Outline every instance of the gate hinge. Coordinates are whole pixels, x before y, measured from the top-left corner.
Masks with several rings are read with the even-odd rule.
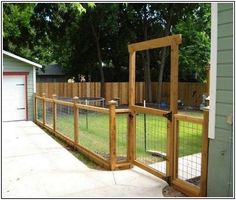
[[[171,185],[171,176],[168,176],[161,178],[165,181],[170,185]]]
[[[172,121],[172,111],[170,112],[162,115],[165,117],[170,121]]]
[[[129,116],[132,120],[134,117],[134,115],[130,113]]]

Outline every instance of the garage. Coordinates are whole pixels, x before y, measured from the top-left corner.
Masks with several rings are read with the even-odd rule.
[[[26,98],[27,100],[26,89],[27,85],[26,84],[26,79],[24,75],[4,75],[3,78],[3,99],[2,97],[3,103],[3,111],[4,115],[3,116],[3,121],[22,120],[27,120],[27,103]]]
[[[3,74],[2,81],[3,79],[2,86],[2,121],[10,121],[29,120],[33,120],[33,110],[34,112],[33,104],[34,106],[33,100],[33,96],[36,91],[36,67],[42,68],[42,66],[38,64],[16,55],[6,51],[3,51]]]

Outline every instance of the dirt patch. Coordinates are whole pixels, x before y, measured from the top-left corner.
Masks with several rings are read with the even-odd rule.
[[[186,195],[185,195],[179,191],[178,191],[172,187],[171,186],[167,186],[163,189],[162,193],[164,197],[186,197]]]

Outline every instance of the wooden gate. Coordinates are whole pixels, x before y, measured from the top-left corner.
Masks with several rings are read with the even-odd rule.
[[[204,110],[203,118],[193,117],[177,114],[174,115],[174,123],[175,127],[174,136],[174,166],[173,164],[174,171],[174,175],[172,181],[173,185],[181,191],[189,196],[206,196],[207,174],[208,147],[208,117],[209,115],[208,110]]]
[[[186,194],[190,196],[205,196],[206,182],[206,172],[207,148],[208,140],[206,135],[202,134],[202,150],[200,148],[201,158],[194,158],[200,160],[200,172],[201,176],[200,181],[200,186],[196,187],[189,183],[189,179],[181,177],[181,160],[186,155],[179,151],[182,144],[179,135],[179,125],[183,123],[183,120],[202,125],[200,132],[202,133],[206,128],[207,121],[205,120],[192,118],[190,119],[186,116],[182,116],[178,115],[178,70],[178,54],[179,44],[181,44],[181,35],[175,35],[141,42],[128,45],[129,53],[129,110],[130,108],[129,124],[128,157],[130,162],[151,173],[165,180],[170,184],[172,184]],[[135,105],[135,90],[136,52],[141,51],[158,48],[162,48],[163,47],[170,47],[170,106],[166,109],[158,109]]]

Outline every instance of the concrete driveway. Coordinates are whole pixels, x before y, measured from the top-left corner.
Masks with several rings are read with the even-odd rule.
[[[93,197],[107,197],[163,197],[162,190],[168,183],[138,168],[134,167],[133,169],[117,171],[103,171],[90,169],[49,136],[41,129],[31,121],[23,121],[19,122],[3,122],[2,128],[2,198],[60,198]]]

